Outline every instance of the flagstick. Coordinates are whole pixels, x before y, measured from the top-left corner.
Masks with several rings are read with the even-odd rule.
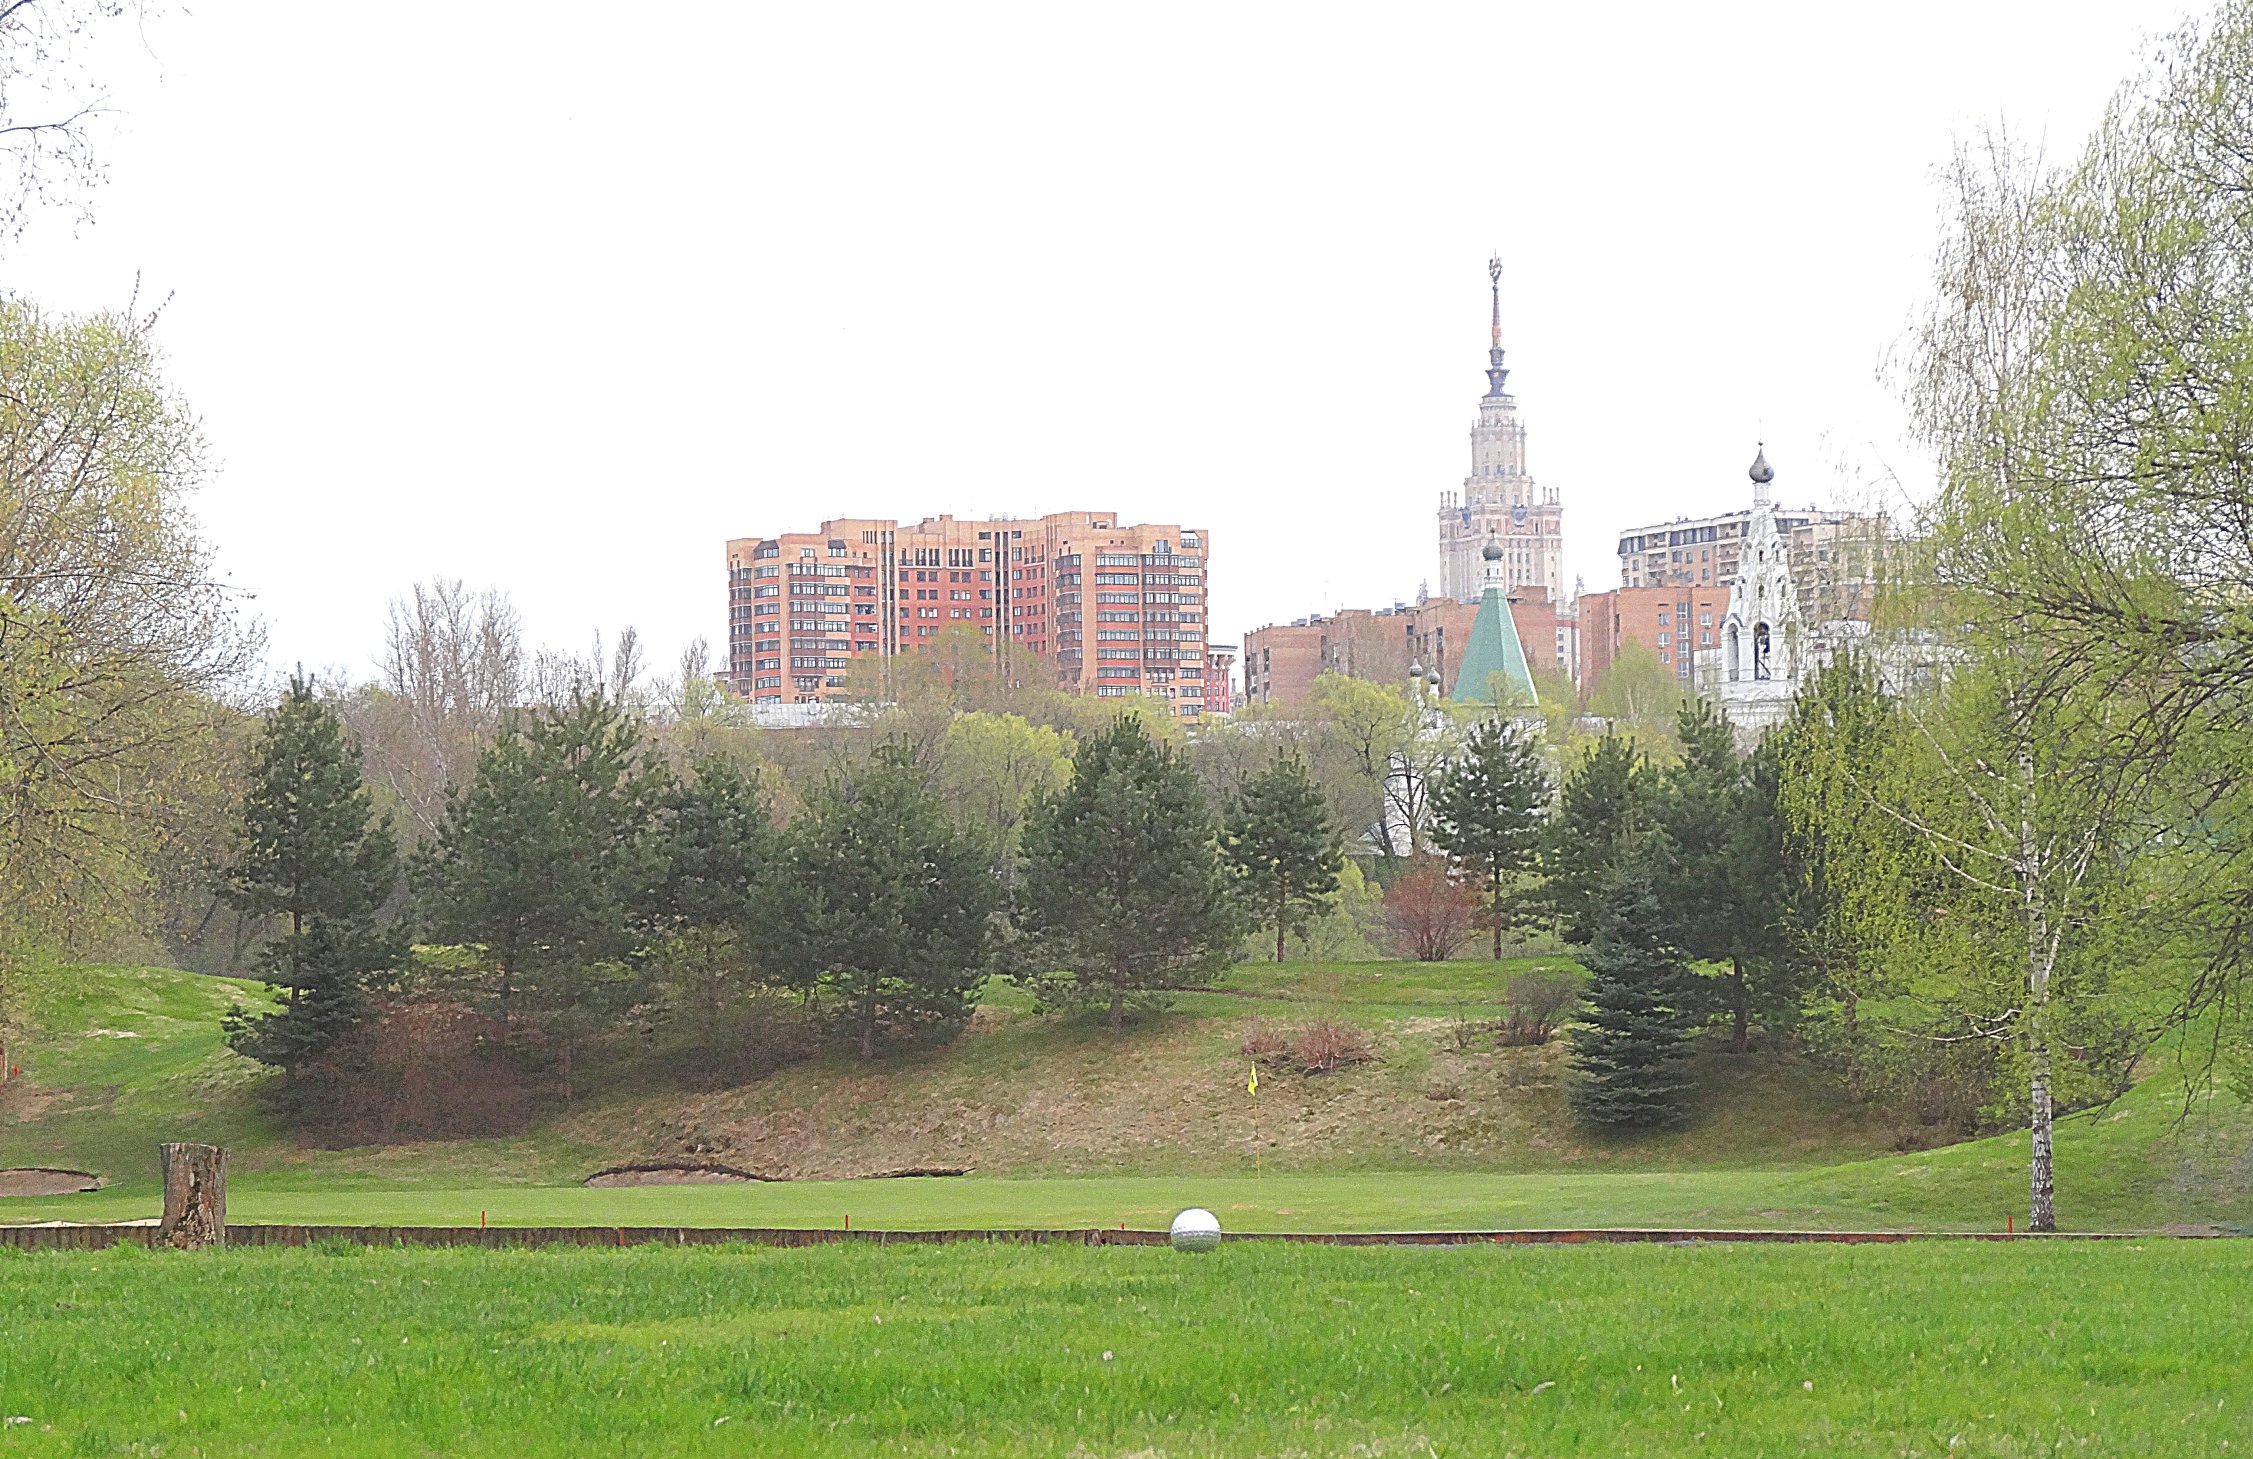
[[[1258,1115],[1257,1090],[1258,1086],[1256,1061],[1252,1066],[1251,1075],[1247,1087],[1251,1102],[1251,1110],[1254,1140],[1255,1170],[1255,1181],[1259,1180],[1262,1174],[1262,1153]]]

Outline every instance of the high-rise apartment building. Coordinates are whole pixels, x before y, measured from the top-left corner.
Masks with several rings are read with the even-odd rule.
[[[944,515],[905,525],[891,519],[834,519],[814,531],[728,541],[729,673],[738,691],[759,703],[818,703],[861,688],[882,689],[883,666],[901,655],[970,645],[1006,679],[1114,697],[1146,693],[1169,700],[1183,719],[1202,715],[1208,625],[1206,611],[1207,533],[1172,525],[1123,525],[1113,513],[1078,511],[1027,519],[967,521]]]
[[[1878,553],[1888,534],[1885,516],[1809,507],[1773,507],[1773,524],[1792,555],[1803,614],[1810,622],[1866,618],[1875,583]],[[1668,587],[1718,590],[1723,596],[1738,574],[1741,554],[1755,515],[1752,507],[1707,517],[1685,519],[1622,531],[1618,545],[1622,588]]]
[[[1479,599],[1485,584],[1483,549],[1491,538],[1503,548],[1503,585],[1506,592],[1529,586],[1542,587],[1553,601],[1567,598],[1562,562],[1562,508],[1555,488],[1539,489],[1527,469],[1526,428],[1518,416],[1515,398],[1507,392],[1499,313],[1500,259],[1489,263],[1492,304],[1489,385],[1471,434],[1472,469],[1459,492],[1443,492],[1438,517],[1442,597],[1463,600]]]

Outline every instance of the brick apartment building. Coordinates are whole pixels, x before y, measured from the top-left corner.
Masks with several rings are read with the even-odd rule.
[[[1112,697],[1148,694],[1170,700],[1178,717],[1197,718],[1205,711],[1208,534],[1175,525],[1121,525],[1113,513],[1074,511],[1034,518],[965,521],[944,515],[905,525],[891,519],[834,519],[812,532],[729,540],[726,549],[729,591],[728,673],[737,690],[756,703],[817,703],[845,696],[852,666],[959,643],[969,633],[1005,679]]]
[[[1714,646],[1729,600],[1727,583],[1701,586],[1625,587],[1601,593],[1584,593],[1579,600],[1580,683],[1590,691],[1600,684],[1624,645],[1633,641],[1651,650],[1663,666],[1686,683],[1692,678],[1695,650]]]
[[[1352,609],[1254,630],[1244,640],[1243,692],[1246,703],[1305,704],[1315,678],[1326,671],[1382,683],[1402,683],[1412,662],[1441,673],[1441,694],[1454,693],[1456,667],[1468,642],[1480,602],[1439,598],[1377,610]],[[1510,614],[1531,668],[1574,675],[1579,652],[1578,629],[1573,614],[1551,601],[1547,588],[1525,584],[1510,590]]]

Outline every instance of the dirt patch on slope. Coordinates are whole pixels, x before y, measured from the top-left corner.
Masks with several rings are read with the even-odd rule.
[[[781,1180],[869,1178],[870,1174],[974,1167],[988,1174],[1063,1175],[1250,1168],[1337,1169],[1635,1167],[1653,1159],[1650,1143],[1594,1140],[1572,1123],[1564,1101],[1569,1050],[1561,1040],[1540,1048],[1460,1048],[1449,1018],[1397,1019],[1374,1028],[1377,1061],[1323,1076],[1262,1075],[1256,1107],[1246,1091],[1248,1061],[1241,1050],[1253,1018],[1157,1017],[1118,1035],[1084,1022],[985,1009],[954,1046],[863,1063],[842,1055],[793,1065],[736,1090],[635,1101],[581,1113],[561,1128],[581,1141],[648,1163],[715,1163]],[[1661,1143],[1665,1156],[1695,1164],[1848,1158],[1887,1150],[1892,1128],[1866,1128],[1870,1115],[1828,1106],[1804,1060],[1702,1058],[1699,1118]]]
[[[0,1197],[42,1197],[93,1191],[101,1186],[101,1177],[88,1172],[40,1167],[0,1169]]]

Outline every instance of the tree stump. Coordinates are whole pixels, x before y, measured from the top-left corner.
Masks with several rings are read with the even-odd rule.
[[[158,1232],[161,1244],[183,1250],[226,1245],[226,1151],[220,1147],[189,1143],[162,1143],[159,1150],[164,1186],[164,1209]]]

